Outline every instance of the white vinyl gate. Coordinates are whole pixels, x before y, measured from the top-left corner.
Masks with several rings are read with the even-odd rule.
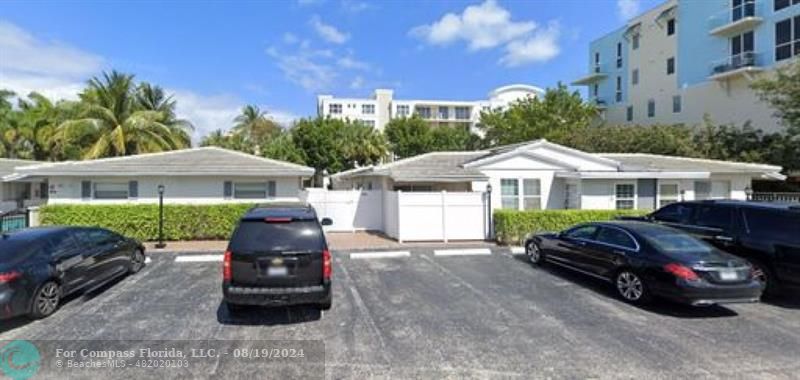
[[[486,194],[479,192],[420,192],[339,190],[308,189],[301,194],[301,198],[315,207],[320,218],[327,217],[333,219],[333,225],[327,228],[328,231],[346,231],[367,230],[382,231],[387,235],[400,241],[484,240],[489,238],[489,231]]]

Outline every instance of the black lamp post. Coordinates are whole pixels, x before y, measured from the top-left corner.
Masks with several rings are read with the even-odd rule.
[[[749,201],[753,200],[752,199],[753,192],[752,188],[748,186],[744,190],[746,196],[746,200]]]
[[[487,184],[486,188],[487,194],[487,200],[488,206],[487,204],[488,212],[488,219],[489,239],[492,239],[494,234],[493,226],[492,203],[491,195],[492,191],[492,187],[491,184]]]
[[[685,190],[681,189],[680,192],[680,199],[682,202],[685,201]]]
[[[166,247],[166,244],[164,243],[163,228],[163,197],[165,189],[164,184],[158,184],[159,204],[159,232],[158,243],[154,246],[158,249],[162,249]]]

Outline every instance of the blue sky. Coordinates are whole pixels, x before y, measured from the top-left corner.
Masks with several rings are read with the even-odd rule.
[[[586,71],[588,42],[622,25],[624,20],[659,3],[653,0],[403,1],[323,0],[296,0],[292,1],[172,2],[138,1],[7,1],[0,3],[0,87],[9,87],[22,94],[34,89],[52,97],[72,97],[87,79],[111,68],[136,74],[137,78],[159,84],[176,95],[180,113],[197,124],[198,136],[216,128],[228,129],[239,107],[256,103],[284,123],[293,118],[314,115],[316,94],[329,93],[339,96],[369,96],[375,87],[393,88],[398,98],[461,99],[483,99],[492,88],[511,83],[525,83],[545,87],[577,78]]]

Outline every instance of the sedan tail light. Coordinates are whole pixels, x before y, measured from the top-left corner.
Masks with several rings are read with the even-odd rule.
[[[227,250],[224,254],[223,265],[223,281],[231,281],[232,277],[231,262],[231,252]]]
[[[12,271],[10,272],[6,272],[0,273],[0,284],[7,283],[9,283],[21,277],[21,273],[16,271]]]
[[[327,280],[326,281],[331,279],[332,271],[331,252],[327,249],[326,248],[323,252],[323,280]]]
[[[671,263],[664,266],[665,271],[672,274],[681,279],[689,281],[694,281],[699,279],[699,276],[690,268],[684,265],[675,263]]]

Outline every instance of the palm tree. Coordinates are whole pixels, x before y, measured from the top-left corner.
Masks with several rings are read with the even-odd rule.
[[[53,139],[68,144],[76,139],[89,138],[90,146],[83,152],[83,157],[87,159],[111,156],[120,156],[185,148],[190,145],[189,134],[190,124],[175,118],[163,110],[145,109],[138,101],[132,75],[113,71],[109,74],[104,72],[102,78],[95,77],[90,80],[86,89],[79,95],[83,109],[80,117],[63,122],[58,127]],[[168,110],[174,109],[174,102],[165,105],[162,101],[161,106]]]
[[[241,114],[234,119],[235,124],[231,131],[235,134],[240,135],[258,144],[263,140],[280,132],[280,127],[273,121],[267,117],[267,112],[261,110],[258,106],[252,105],[247,105],[242,108]]]

